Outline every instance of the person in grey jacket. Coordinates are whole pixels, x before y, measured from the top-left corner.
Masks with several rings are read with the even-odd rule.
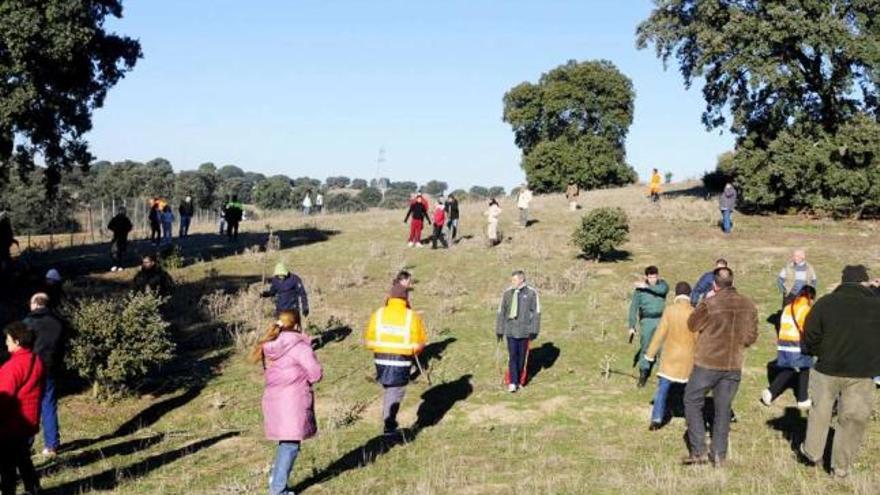
[[[737,198],[737,194],[736,190],[732,184],[728,182],[725,187],[719,199],[719,209],[721,210],[722,218],[722,231],[726,234],[730,234],[733,225],[732,220],[732,213],[736,206]]]
[[[537,337],[540,329],[540,303],[537,291],[526,284],[526,276],[522,270],[515,270],[511,276],[512,286],[503,293],[498,311],[496,323],[496,337],[498,341],[506,336],[509,356],[508,369],[508,391],[512,393],[525,384],[525,374],[529,342]]]

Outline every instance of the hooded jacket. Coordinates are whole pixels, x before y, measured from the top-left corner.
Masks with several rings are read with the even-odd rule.
[[[282,331],[274,341],[268,342],[262,345],[265,367],[265,388],[262,400],[265,434],[267,439],[278,441],[301,441],[312,437],[318,432],[314,409],[314,399],[311,386],[322,379],[323,371],[311,346],[311,338],[298,332]]]
[[[815,369],[823,374],[840,377],[865,378],[880,376],[880,299],[867,288],[854,282],[841,285],[831,293],[822,297],[815,303],[806,319],[804,337],[801,344],[803,353],[817,357]]]
[[[281,278],[277,277],[273,277],[269,289],[261,294],[264,297],[275,297],[276,307],[276,312],[287,311],[301,311],[304,317],[309,315],[309,304],[306,290],[300,277],[290,272],[286,277]]]
[[[713,298],[703,300],[695,309],[688,319],[688,328],[698,335],[694,363],[704,369],[724,371],[738,371],[742,369],[745,349],[753,344],[757,340],[758,332],[757,308],[749,299],[739,294],[734,287],[720,289]]]
[[[134,227],[128,217],[124,214],[118,214],[112,218],[107,227],[109,231],[113,232],[113,241],[123,240],[127,240],[128,235]]]

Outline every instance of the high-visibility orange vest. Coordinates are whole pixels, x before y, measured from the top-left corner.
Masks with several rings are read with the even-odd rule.
[[[786,343],[800,343],[803,330],[806,318],[811,308],[811,306],[807,298],[803,297],[799,297],[788,305],[786,305],[780,318],[780,330],[778,338],[779,344],[783,345]]]
[[[409,356],[420,353],[424,348],[427,338],[424,324],[420,316],[411,309],[407,308],[406,301],[398,298],[393,298],[388,300],[387,304],[373,313],[365,334],[365,346],[370,350],[376,353],[391,354]]]

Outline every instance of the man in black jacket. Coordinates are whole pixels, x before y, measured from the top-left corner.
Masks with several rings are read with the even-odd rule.
[[[194,208],[191,196],[186,196],[185,200],[180,204],[179,209],[180,222],[179,231],[179,237],[184,238],[188,237],[188,233],[194,212]]]
[[[30,299],[30,313],[23,321],[34,333],[36,337],[34,351],[40,358],[43,364],[46,377],[41,402],[41,419],[45,447],[43,451],[44,455],[53,456],[57,453],[60,443],[59,425],[57,410],[56,379],[63,364],[65,345],[64,325],[49,309],[49,296],[44,293],[36,293]]]
[[[444,206],[447,218],[447,227],[450,233],[450,239],[453,244],[456,240],[459,223],[460,214],[459,211],[459,203],[456,197],[450,193]]]
[[[141,292],[152,291],[163,297],[170,296],[174,288],[174,284],[173,280],[168,273],[163,270],[159,265],[155,255],[149,254],[143,257],[141,269],[134,278],[133,282],[135,290]]]
[[[408,247],[422,247],[421,240],[421,235],[424,223],[431,225],[431,221],[428,214],[428,207],[427,202],[421,193],[419,193],[411,200],[410,205],[404,220],[404,224],[410,221],[410,231],[408,239]]]
[[[805,322],[805,332],[802,344],[802,352],[816,357],[817,361],[810,377],[810,394],[813,404],[809,416],[805,441],[800,450],[806,460],[815,463],[822,461],[834,404],[838,402],[838,418],[832,449],[831,468],[836,477],[846,477],[855,462],[873,408],[873,377],[880,375],[880,300],[868,287],[868,273],[864,266],[845,266],[842,275],[842,283],[835,291],[819,299],[812,308]]]
[[[120,207],[117,213],[110,221],[107,228],[113,233],[113,237],[111,241],[111,254],[113,261],[112,271],[122,270],[128,245],[128,235],[134,227],[126,214],[125,207]]]

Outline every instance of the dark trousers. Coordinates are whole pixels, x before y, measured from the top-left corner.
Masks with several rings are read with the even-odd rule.
[[[510,383],[520,385],[524,376],[526,363],[527,347],[529,342],[528,338],[519,338],[507,337],[507,341],[509,356],[509,371]]]
[[[159,222],[151,222],[150,227],[151,225],[151,231],[150,240],[156,244],[160,243],[161,237],[161,226]]]
[[[179,237],[188,237],[189,230],[191,223],[191,216],[181,216],[180,218],[179,233]]]
[[[114,239],[111,244],[111,255],[113,262],[115,266],[121,266],[123,263],[126,255],[128,244],[127,239]]]
[[[433,228],[432,243],[432,249],[436,249],[438,241],[440,241],[444,248],[448,248],[448,244],[446,239],[442,232],[443,226],[442,224],[434,224]]]
[[[39,480],[31,459],[29,438],[3,438],[0,442],[3,446],[0,450],[0,483],[0,495],[15,495],[18,474],[20,475],[26,492],[35,493],[39,491]]]
[[[785,389],[793,378],[797,377],[797,386],[795,390],[796,398],[798,402],[805,402],[809,397],[809,368],[804,369],[797,371],[791,368],[780,368],[778,373],[770,384],[769,388],[773,399],[777,398]]]
[[[238,236],[239,226],[239,222],[227,221],[227,233],[229,240],[237,240]]]
[[[706,453],[705,437],[706,429],[704,411],[706,395],[711,391],[713,397],[714,407],[710,453],[715,461],[726,459],[727,453],[731,414],[731,406],[741,380],[741,370],[732,371],[712,370],[695,366],[690,377],[685,389],[684,400],[688,443],[691,455],[700,457]]]

